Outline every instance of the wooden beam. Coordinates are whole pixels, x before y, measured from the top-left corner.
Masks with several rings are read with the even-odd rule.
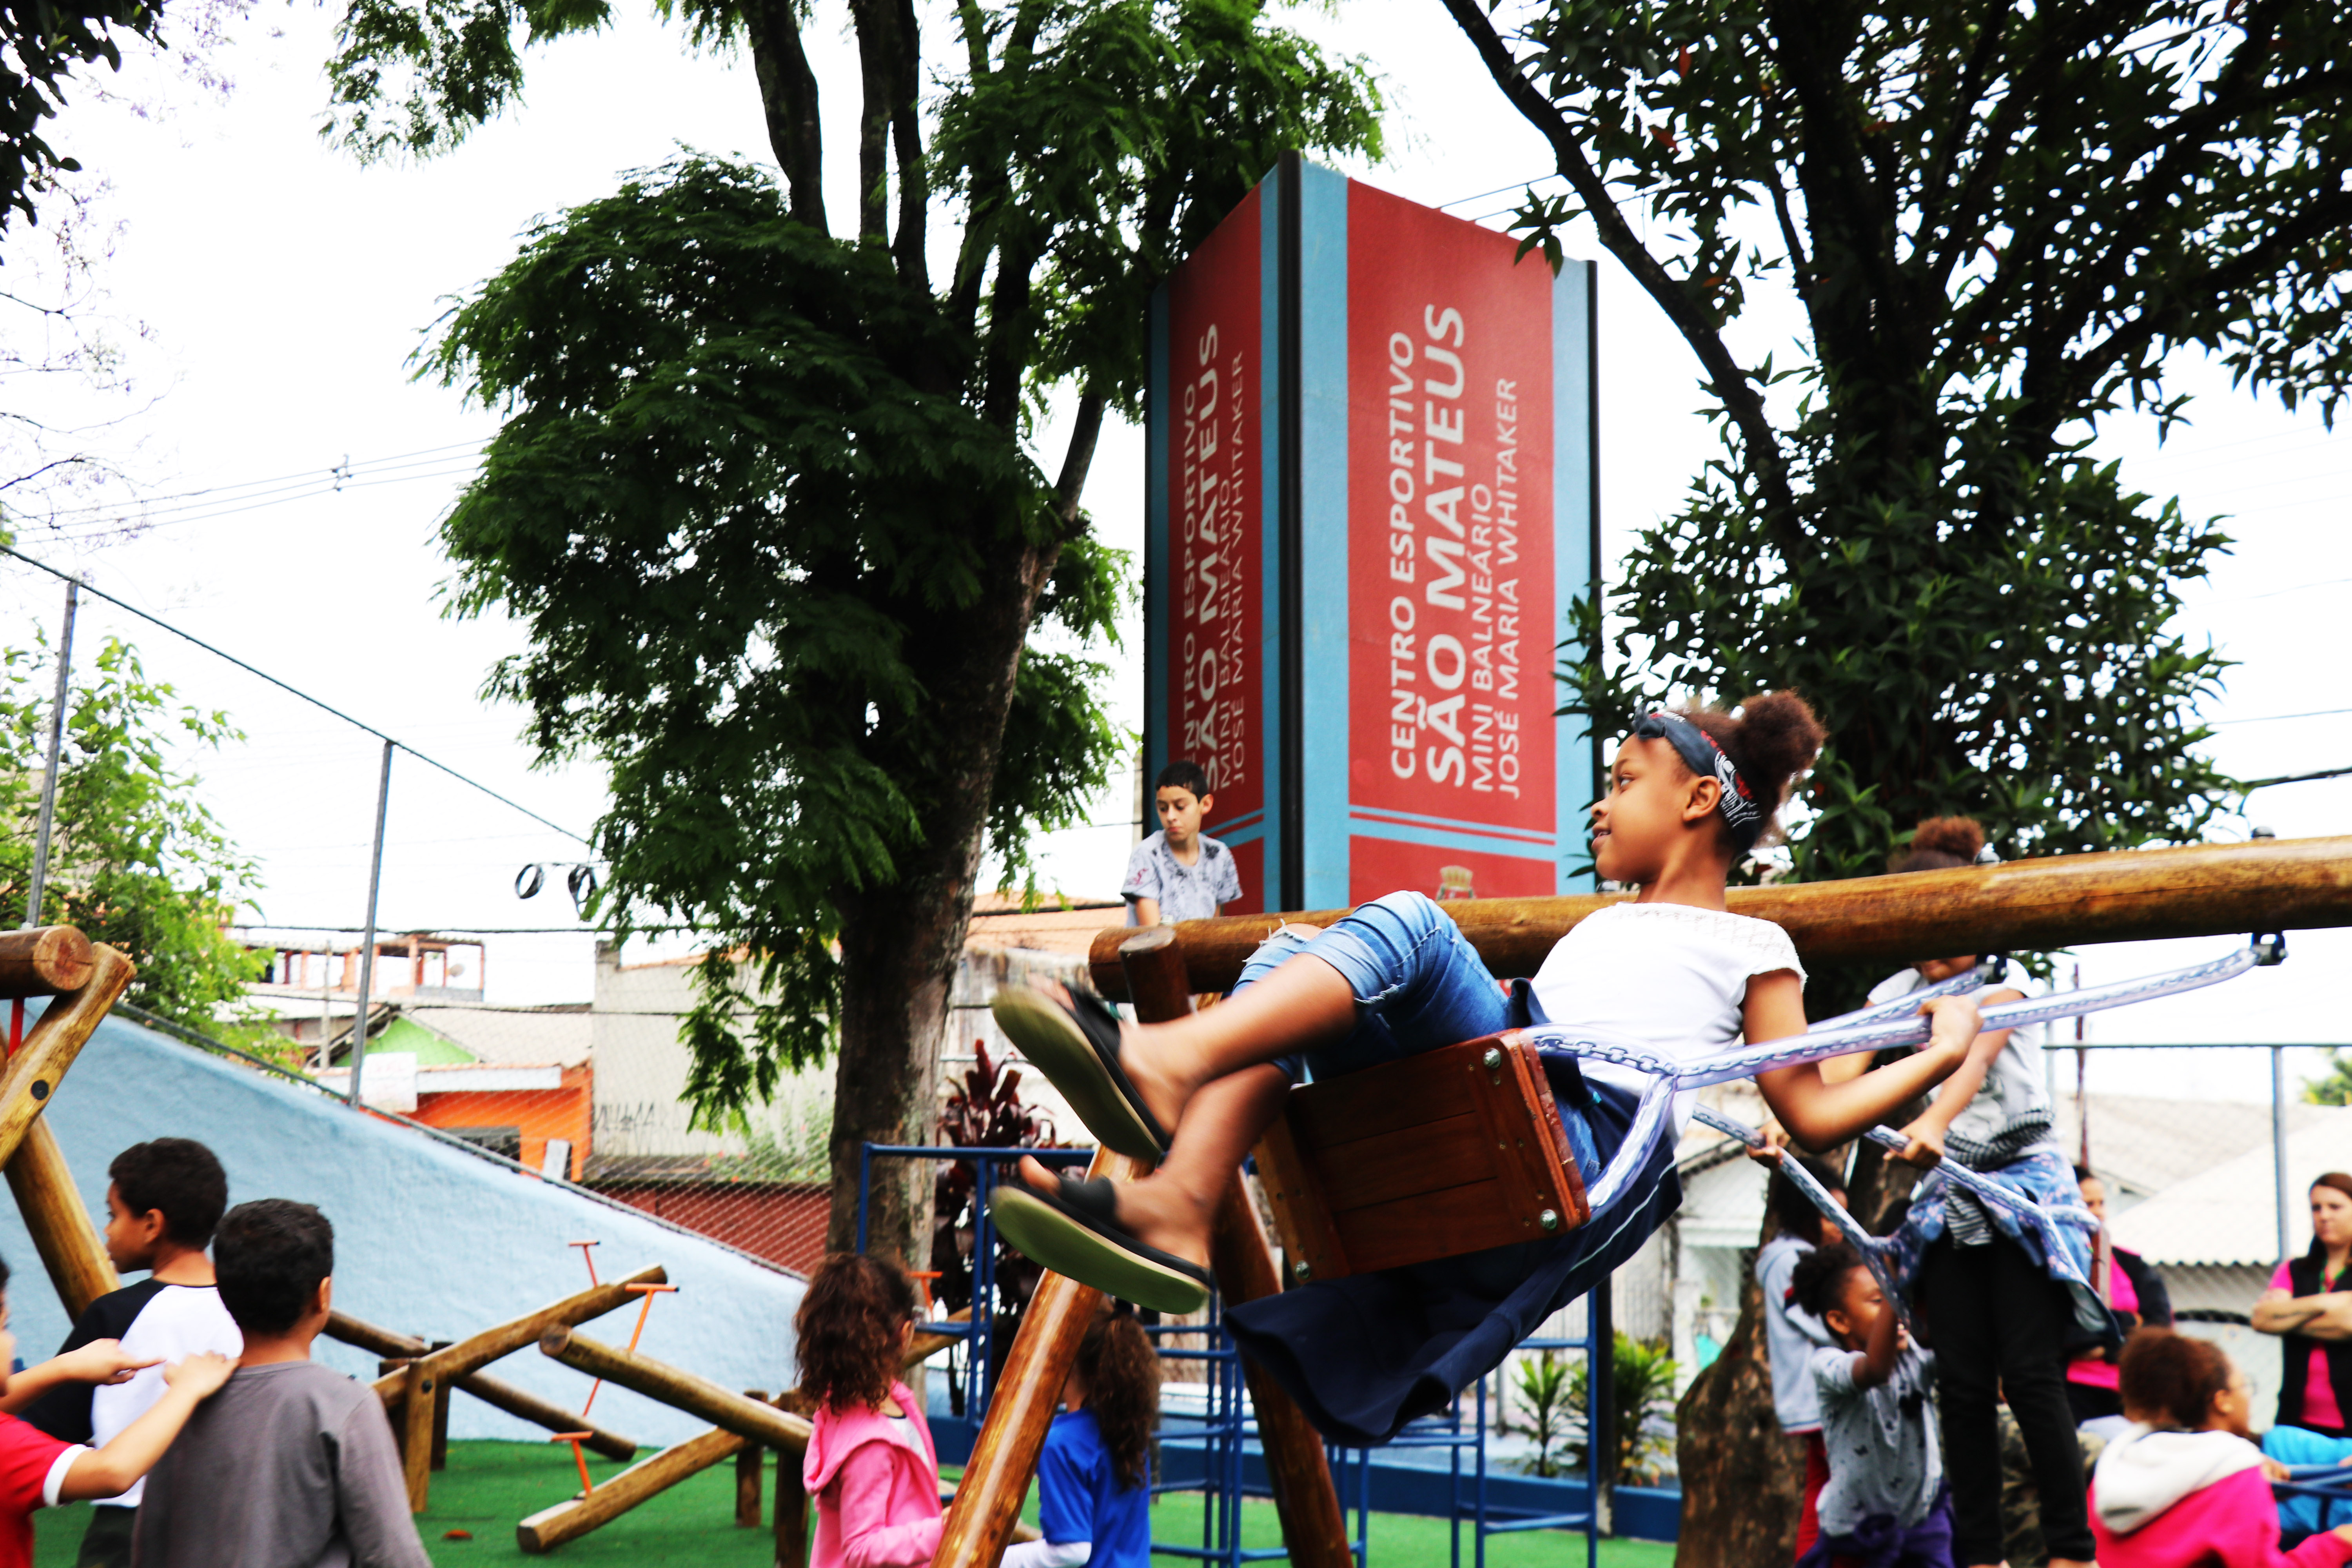
[[[89,980],[76,990],[56,997],[0,1073],[0,1166],[11,1163],[31,1128],[87,1040],[135,976],[135,968],[122,953],[99,943],[92,947],[93,961]]]
[[[5,1168],[5,1176],[26,1226],[70,1321],[77,1320],[93,1300],[120,1287],[120,1279],[79,1192],[53,1131],[44,1119],[34,1121]]]
[[[625,1462],[634,1458],[638,1446],[634,1440],[594,1426],[576,1414],[486,1373],[474,1373],[451,1381],[450,1387],[470,1394],[495,1408],[552,1431],[591,1430],[593,1434],[583,1446],[604,1457]],[[430,1352],[431,1348],[425,1341],[389,1331],[339,1310],[332,1311],[325,1332],[328,1336],[403,1363]],[[389,1402],[387,1415],[397,1419],[404,1409],[404,1394]],[[380,1370],[389,1375],[394,1369],[386,1367]]]
[[[68,994],[87,984],[94,967],[94,945],[83,932],[70,926],[54,926],[0,933],[0,1000]]]
[[[809,1502],[799,1457],[787,1454],[777,1457],[775,1488],[775,1568],[807,1568],[809,1540]]]
[[[806,1418],[782,1412],[765,1401],[753,1401],[721,1385],[646,1355],[602,1343],[559,1326],[549,1331],[540,1339],[541,1352],[569,1366],[700,1417],[750,1440],[782,1448],[803,1448],[812,1429]]]
[[[431,1378],[453,1380],[536,1342],[549,1329],[572,1326],[603,1315],[637,1299],[625,1288],[633,1284],[667,1283],[666,1269],[655,1265],[623,1279],[608,1281],[470,1337],[422,1358]],[[404,1374],[396,1373],[379,1379],[373,1386],[388,1406],[403,1394]]]
[[[2062,857],[1850,880],[1729,889],[1731,910],[1781,924],[1808,960],[1897,963],[1956,953],[2053,949],[2085,943],[2352,926],[2352,837],[2268,840]],[[1531,976],[1560,937],[1584,917],[1628,894],[1566,898],[1473,900],[1444,906],[1493,972],[1503,978]],[[1204,991],[1230,989],[1249,952],[1279,923],[1328,926],[1348,911],[1324,910],[1181,922],[1174,929],[1192,984]],[[1129,999],[1117,952],[1131,931],[1113,927],[1096,935],[1089,955],[1093,984],[1108,998]]]

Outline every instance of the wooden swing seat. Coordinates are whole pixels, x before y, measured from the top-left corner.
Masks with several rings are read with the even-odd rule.
[[[1582,1179],[1540,1061],[1514,1034],[1475,1039],[1296,1089],[1286,1111],[1255,1150],[1259,1178],[1271,1204],[1293,1283],[1331,1279],[1562,1235],[1584,1224],[1590,1212]]]

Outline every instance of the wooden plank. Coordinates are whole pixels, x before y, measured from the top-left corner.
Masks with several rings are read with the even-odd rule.
[[[1447,1117],[1378,1137],[1350,1141],[1316,1150],[1313,1158],[1328,1208],[1334,1215],[1491,1179],[1497,1163],[1486,1119],[1474,1112]]]
[[[94,945],[81,931],[69,926],[53,926],[0,933],[0,1000],[65,994],[88,984],[94,968]]]
[[[2051,949],[2084,943],[2352,926],[2352,837],[2247,842],[2048,858],[1894,876],[1728,889],[1730,910],[1783,925],[1807,961],[1908,962],[1925,954]],[[1502,978],[1532,976],[1560,936],[1584,917],[1627,894],[1567,898],[1471,900],[1444,906],[1493,973]],[[1248,955],[1277,922],[1328,926],[1348,911],[1327,910],[1179,922],[1175,939],[1197,989],[1230,989]],[[1095,937],[1089,961],[1095,987],[1108,998],[1126,1000],[1126,982],[1116,954],[1127,928],[1109,928]]]
[[[135,967],[119,952],[102,944],[93,944],[90,978],[80,988],[60,995],[49,1005],[0,1074],[0,1166],[11,1163],[35,1121],[84,1045],[136,974]]]
[[[436,1472],[446,1468],[448,1421],[453,1385],[449,1381],[444,1380],[438,1382],[435,1391],[435,1406],[432,1426],[429,1468]],[[446,1348],[446,1342],[439,1342],[433,1348]]]
[[[44,1119],[34,1121],[5,1170],[22,1218],[70,1321],[77,1320],[94,1299],[119,1288],[121,1281],[51,1128]]]
[[[781,1411],[770,1403],[753,1401],[721,1385],[646,1355],[590,1340],[563,1327],[551,1329],[539,1342],[541,1352],[572,1367],[694,1415],[751,1440],[779,1447],[800,1448],[807,1442],[812,1427],[805,1418]]]
[[[1363,1272],[1406,1266],[1521,1242],[1545,1239],[1551,1233],[1541,1229],[1535,1216],[1513,1213],[1499,1182],[1489,1181],[1343,1214],[1334,1217],[1351,1262]]]
[[[1432,1062],[1431,1053],[1402,1058],[1372,1068],[1320,1080],[1296,1095],[1288,1117],[1304,1140],[1314,1147],[1326,1148],[1349,1140],[1377,1137],[1415,1128],[1435,1118],[1475,1115],[1475,1085],[1450,1063]]]
[[[798,1456],[779,1455],[775,1485],[775,1568],[807,1568],[810,1527],[808,1497],[804,1487],[803,1468]]]
[[[425,1358],[434,1379],[453,1379],[473,1372],[506,1355],[534,1343],[550,1329],[576,1326],[637,1300],[626,1288],[631,1284],[667,1283],[666,1270],[656,1265],[617,1280],[606,1282],[463,1340]],[[374,1387],[388,1405],[403,1392],[400,1373],[379,1379]]]

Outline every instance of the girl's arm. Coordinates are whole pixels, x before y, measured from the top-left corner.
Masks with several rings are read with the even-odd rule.
[[[940,1539],[943,1520],[937,1513],[900,1524],[887,1523],[896,1465],[887,1444],[877,1441],[864,1444],[844,1461],[829,1489],[839,1518],[843,1568],[922,1568],[931,1563]],[[936,1478],[930,1487],[936,1494]]]
[[[1885,1384],[1892,1377],[1903,1347],[1903,1339],[1899,1318],[1890,1302],[1882,1304],[1863,1353],[1853,1369],[1853,1381],[1858,1388],[1875,1388]]]
[[[118,1496],[145,1475],[162,1457],[200,1404],[227,1382],[236,1366],[227,1357],[199,1352],[165,1369],[166,1391],[163,1397],[105,1446],[78,1458],[68,1469],[59,1489],[59,1501],[73,1501]]]
[[[63,1383],[80,1382],[105,1386],[128,1382],[136,1372],[157,1363],[158,1358],[139,1359],[123,1354],[119,1339],[95,1340],[11,1376],[0,1399],[0,1413],[14,1414],[50,1388]]]
[[[1967,1086],[1970,1097],[2006,1035],[1979,1036],[1978,1005],[1967,995],[1934,998],[1921,1008],[1934,1019],[1929,1045],[1909,1058],[1842,1082],[1826,1082],[1818,1063],[1775,1068],[1759,1074],[1756,1080],[1774,1115],[1801,1146],[1815,1153],[1832,1148],[1884,1120],[1971,1060],[1977,1060],[1977,1079]],[[1780,971],[1750,978],[1744,1015],[1748,1040],[1761,1041],[1790,1037],[1805,1032],[1801,983],[1792,972]]]

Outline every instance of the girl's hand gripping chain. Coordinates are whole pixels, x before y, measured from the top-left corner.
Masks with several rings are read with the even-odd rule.
[[[1974,1097],[2007,1037],[2007,1031],[1980,1032],[1979,1010],[1974,996],[1960,994],[1936,997],[1921,1005],[1920,1012],[1931,1019],[1931,1036],[1923,1054],[1950,1063],[1938,1073],[1945,1080],[1930,1108],[1901,1130],[1906,1144],[1895,1157],[1922,1169],[1932,1168],[1942,1161],[1948,1127]]]

